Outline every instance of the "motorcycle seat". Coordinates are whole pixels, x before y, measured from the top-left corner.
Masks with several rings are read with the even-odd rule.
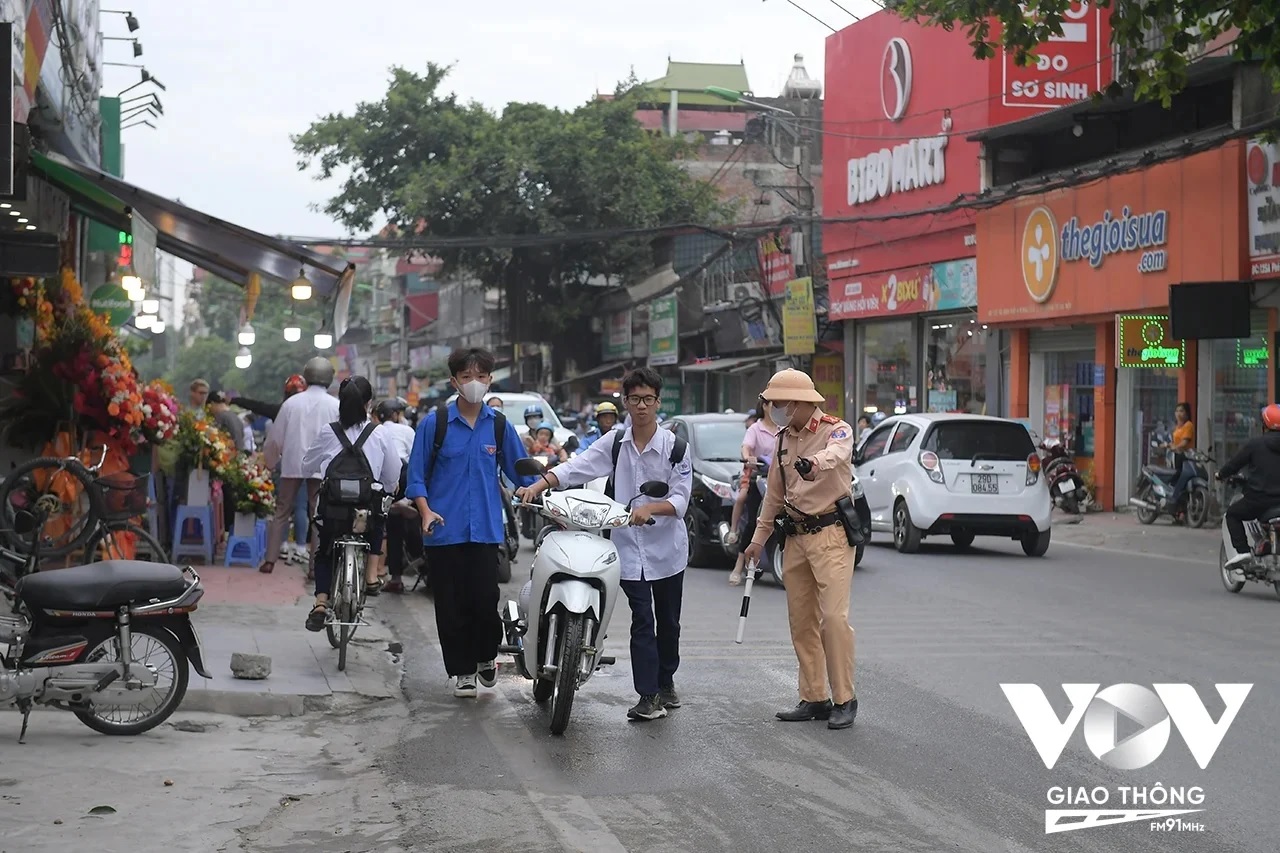
[[[1280,525],[1280,504],[1269,508],[1265,512],[1261,514],[1260,518],[1268,525]]]
[[[1177,478],[1179,472],[1172,468],[1152,466],[1147,466],[1150,473],[1159,478],[1171,481]]]
[[[179,597],[186,589],[187,583],[182,570],[173,565],[132,560],[114,560],[76,567],[44,571],[24,577],[17,586],[17,595],[30,608],[83,611],[113,610],[124,605],[169,600]]]

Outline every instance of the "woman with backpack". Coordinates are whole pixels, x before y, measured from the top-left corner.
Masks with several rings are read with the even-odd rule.
[[[320,430],[314,442],[306,452],[303,462],[304,476],[325,478],[321,488],[321,503],[326,503],[331,479],[362,480],[361,492],[372,492],[371,505],[362,508],[370,510],[372,522],[366,535],[370,548],[370,556],[366,568],[366,593],[372,595],[380,591],[378,562],[382,555],[383,523],[380,506],[372,505],[382,500],[381,494],[393,495],[397,490],[401,469],[399,452],[393,437],[370,420],[369,410],[373,397],[372,386],[364,376],[353,376],[343,380],[338,389],[339,416],[337,421]],[[320,526],[318,547],[314,559],[316,604],[305,622],[309,631],[318,632],[324,630],[332,573],[332,552],[334,537],[344,532],[335,528],[336,522],[332,522]],[[381,484],[382,494],[372,488],[374,481]]]

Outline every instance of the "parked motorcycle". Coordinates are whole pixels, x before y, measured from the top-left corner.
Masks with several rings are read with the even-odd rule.
[[[1184,518],[1188,527],[1199,528],[1207,524],[1210,508],[1210,495],[1207,465],[1215,461],[1212,457],[1193,448],[1185,454],[1187,459],[1195,468],[1195,473],[1177,504],[1170,506],[1167,502],[1173,491],[1173,485],[1179,474],[1178,469],[1151,465],[1143,466],[1136,483],[1129,504],[1135,508],[1138,521],[1145,525],[1151,524],[1161,515],[1170,515],[1176,520]],[[1166,447],[1169,441],[1157,438],[1150,443],[1152,448]]]
[[[542,526],[537,510],[531,506],[517,504],[515,510],[518,517],[520,534],[527,540],[536,542]],[[559,462],[558,458],[548,454],[542,454],[526,457],[539,463],[540,472],[550,471]]]
[[[1230,567],[1225,566],[1228,556],[1235,553],[1226,525],[1225,516],[1221,525],[1222,539],[1219,557],[1220,577],[1225,588],[1232,593],[1239,593],[1247,581],[1272,584],[1276,594],[1280,597],[1280,502],[1278,505],[1263,513],[1261,519],[1245,522],[1245,529],[1248,536],[1253,559],[1247,562]],[[1234,476],[1226,479],[1227,485],[1234,488],[1228,492],[1228,497],[1234,497],[1245,482],[1244,477]]]
[[[499,650],[514,657],[519,673],[534,681],[533,696],[539,704],[551,700],[550,732],[557,735],[566,731],[576,691],[591,677],[597,667],[615,662],[602,654],[611,615],[621,594],[620,583],[621,568],[615,545],[601,533],[630,524],[631,504],[623,505],[589,488],[543,493],[541,503],[528,505],[556,527],[542,536],[534,558],[530,580],[522,589],[518,601],[507,601],[502,610],[505,641]],[[658,480],[642,484],[640,494],[659,500],[668,494],[668,485]],[[537,476],[545,470],[540,463],[528,459],[517,461],[517,471],[525,476]]]
[[[1056,506],[1073,515],[1079,514],[1081,505],[1088,495],[1083,479],[1065,443],[1057,439],[1047,438],[1040,442],[1041,470],[1050,491],[1051,498]]]
[[[0,706],[14,705],[23,716],[19,743],[24,741],[31,709],[38,704],[73,712],[84,725],[107,735],[137,735],[159,726],[180,706],[188,687],[189,667],[207,679],[200,643],[190,618],[204,592],[195,569],[142,561],[110,561],[47,572],[37,572],[39,544],[26,556],[0,548],[0,591],[10,612],[0,614],[0,646],[8,646],[8,653],[0,657]],[[13,519],[14,532],[25,536],[41,526],[34,514],[20,510]]]
[[[760,571],[769,573],[775,582],[785,587],[783,568],[783,537],[775,530],[767,541],[758,565]],[[854,564],[855,568],[861,563],[867,545],[871,540],[871,515],[864,491],[855,474],[852,480],[852,493],[863,533],[863,542],[856,546]],[[758,468],[755,483],[762,497],[767,493],[767,467],[762,463],[758,463]]]

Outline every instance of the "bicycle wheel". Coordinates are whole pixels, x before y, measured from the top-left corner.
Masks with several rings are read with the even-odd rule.
[[[169,557],[164,548],[154,536],[144,528],[130,522],[113,522],[99,526],[85,546],[84,562],[89,563],[107,560],[130,559],[161,563],[170,563]],[[134,536],[133,555],[129,557],[129,550],[126,544],[116,539],[117,534],[128,534]],[[149,556],[143,557],[143,552]]]
[[[328,606],[330,617],[329,621],[326,625],[326,635],[331,648],[338,649],[342,646],[342,638],[340,629],[336,623],[343,622],[342,601],[342,580],[345,561],[345,547],[340,553],[339,548],[336,544],[331,551],[331,582]],[[336,566],[332,564],[338,561],[341,552],[344,563]]]
[[[11,548],[29,553],[38,541],[42,557],[62,557],[81,547],[98,528],[104,511],[102,496],[93,476],[79,461],[52,457],[40,457],[18,466],[0,484],[0,531]],[[14,531],[14,516],[20,509],[35,512],[42,520],[41,525],[29,534],[19,534]]]

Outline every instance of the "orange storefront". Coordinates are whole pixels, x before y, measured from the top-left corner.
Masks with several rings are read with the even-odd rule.
[[[1254,351],[1258,341],[1172,341],[1168,325],[1169,285],[1187,282],[1238,281],[1248,277],[1243,142],[1064,189],[1014,199],[977,214],[979,320],[1006,332],[1008,416],[1026,420],[1038,434],[1064,440],[1095,487],[1095,497],[1107,510],[1124,503],[1140,467],[1150,461],[1150,440],[1171,429],[1175,403],[1188,400],[1195,411],[1198,445],[1220,457],[1241,442],[1274,381],[1272,359],[1243,359],[1239,354]],[[1251,329],[1258,338],[1271,342],[1276,326],[1275,311],[1255,311]]]

